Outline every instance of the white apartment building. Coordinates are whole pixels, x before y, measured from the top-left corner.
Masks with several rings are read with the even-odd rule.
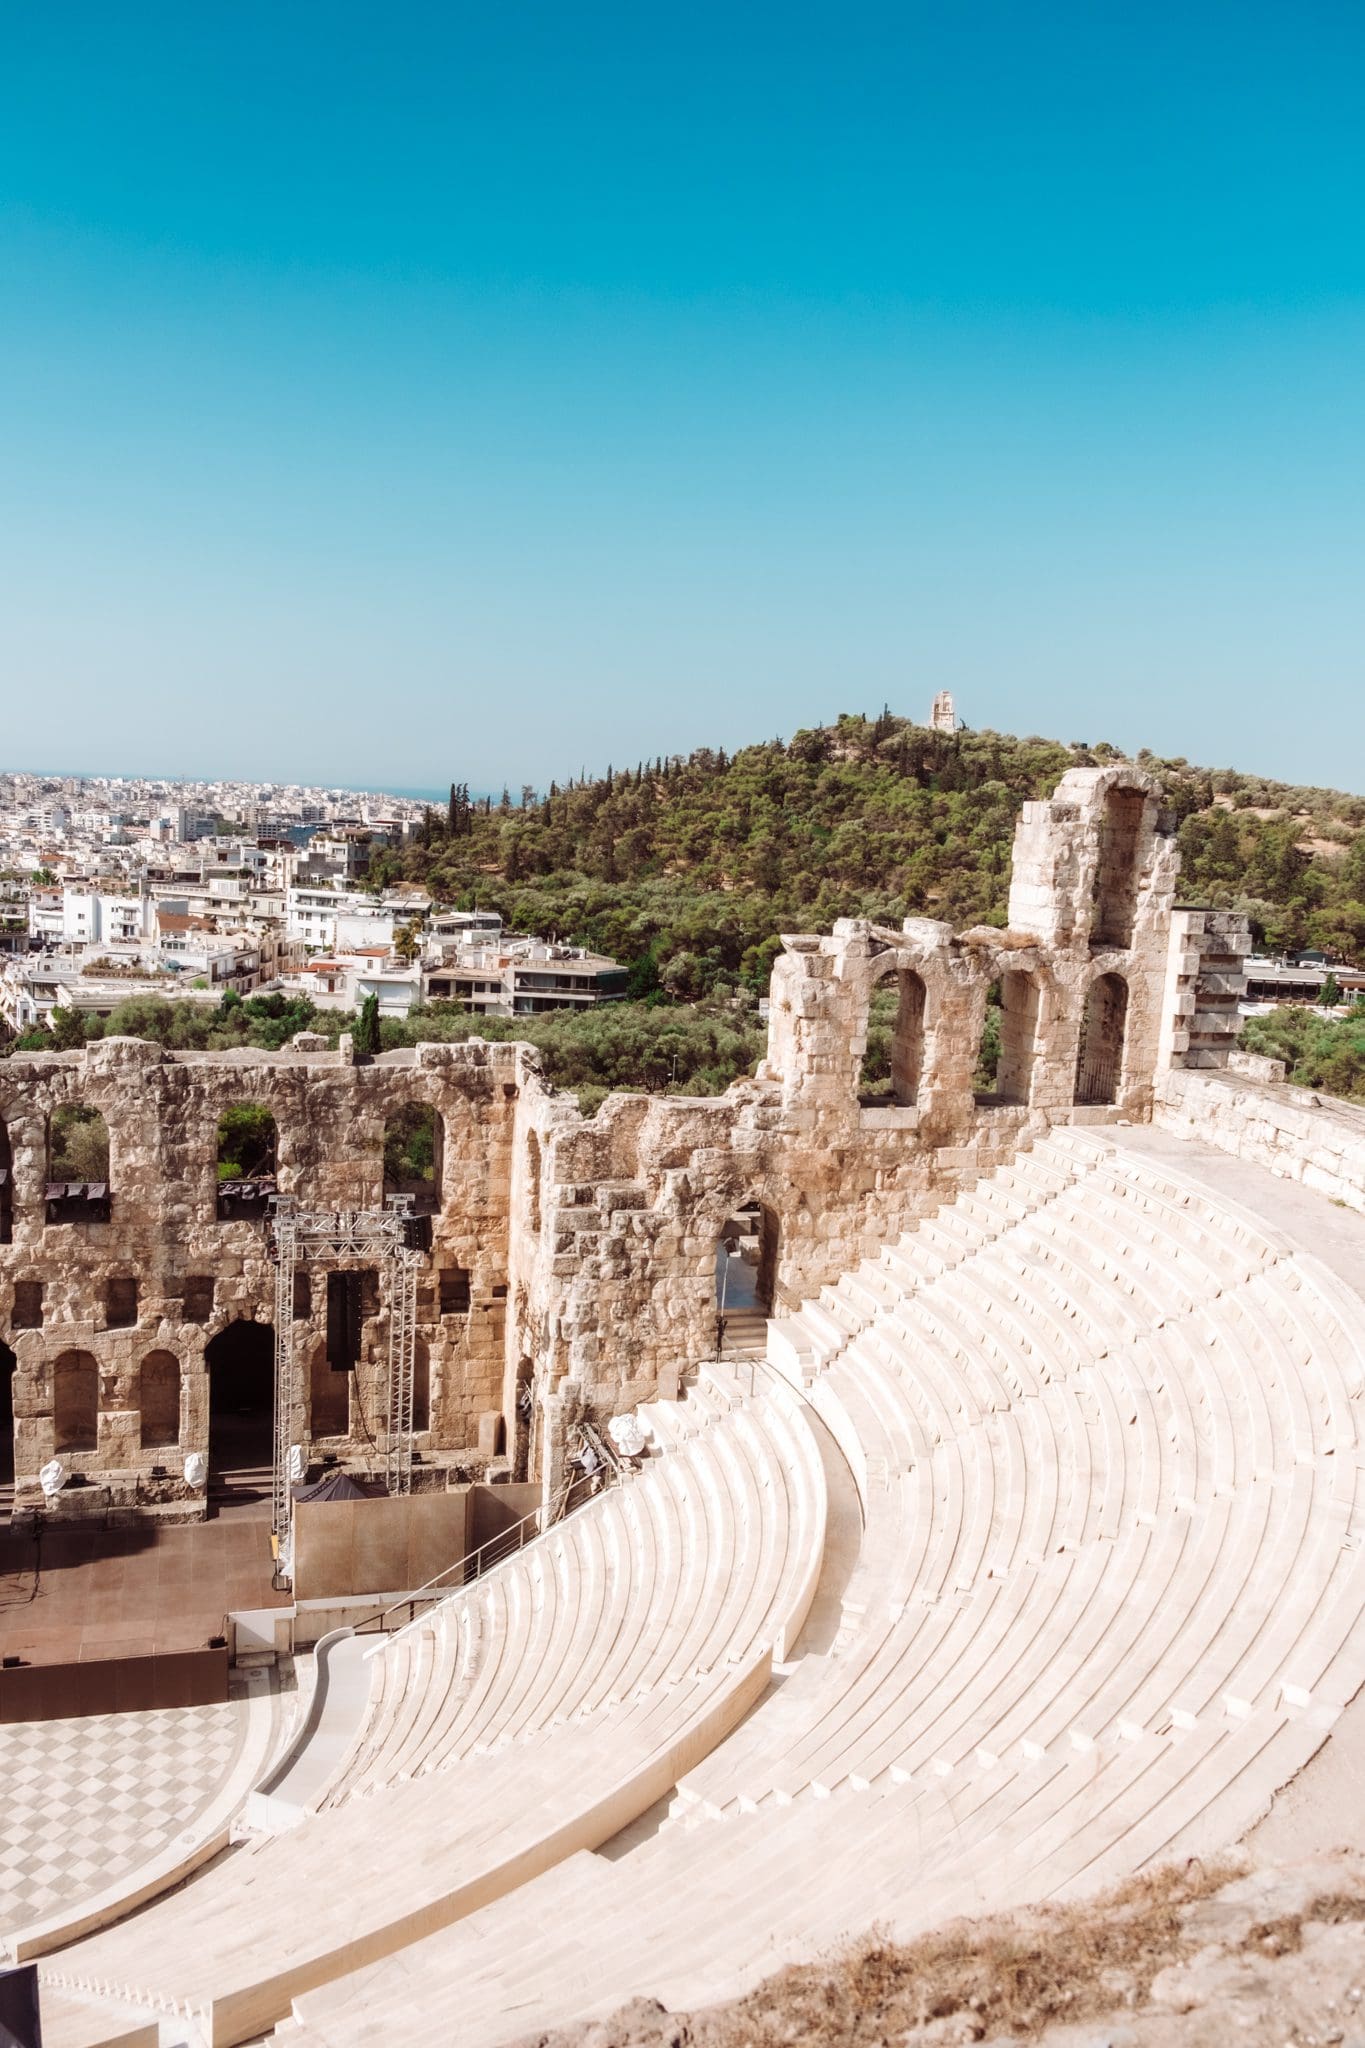
[[[66,945],[131,944],[152,935],[153,909],[150,897],[145,894],[110,894],[91,888],[67,884],[62,891],[62,913],[61,942]]]
[[[296,883],[286,891],[286,935],[302,944],[309,951],[332,953],[338,949],[337,925],[339,916],[345,916],[352,931],[359,926],[375,931],[386,924],[391,938],[392,920],[380,897],[340,892],[330,886],[315,886]],[[374,943],[387,945],[389,938],[375,937]]]

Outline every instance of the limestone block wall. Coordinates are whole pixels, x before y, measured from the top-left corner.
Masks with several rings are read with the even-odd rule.
[[[274,1276],[261,1223],[218,1220],[216,1133],[220,1114],[236,1103],[263,1103],[276,1118],[278,1186],[308,1207],[358,1208],[382,1202],[384,1123],[401,1105],[416,1101],[438,1112],[444,1134],[440,1215],[434,1220],[432,1257],[419,1285],[418,1320],[430,1380],[430,1422],[418,1445],[429,1455],[477,1448],[482,1416],[501,1411],[508,1282],[509,1176],[521,1083],[521,1048],[488,1045],[430,1046],[356,1067],[332,1052],[175,1055],[140,1041],[108,1040],[77,1054],[36,1054],[0,1064],[0,1110],[14,1159],[11,1239],[0,1248],[0,1333],[14,1353],[15,1462],[21,1501],[56,1448],[53,1371],[74,1352],[95,1360],[99,1374],[97,1439],[89,1449],[61,1449],[70,1469],[102,1483],[72,1495],[69,1510],[150,1505],[183,1498],[182,1458],[209,1445],[209,1345],[235,1322],[273,1323]],[[314,1363],[326,1347],[326,1284],[319,1268],[294,1321],[305,1396],[297,1439],[365,1455],[382,1407],[387,1365],[387,1303],[382,1272],[345,1403],[346,1426],[325,1440],[312,1427],[306,1396]],[[111,1210],[108,1222],[47,1222],[44,1202],[49,1118],[65,1102],[98,1109],[109,1131]],[[150,1353],[171,1353],[180,1366],[178,1441],[143,1446],[142,1365]],[[110,1324],[108,1288],[114,1278],[136,1282],[136,1317],[124,1327]],[[448,1266],[468,1276],[468,1308],[441,1314],[440,1274]],[[40,1315],[30,1324],[35,1285],[41,1288]]]
[[[1160,1077],[1153,1121],[1181,1136],[1216,1146],[1365,1214],[1365,1110],[1318,1096],[1306,1089],[1258,1080],[1243,1075],[1176,1068]]]
[[[1162,1019],[1158,1066],[1226,1068],[1240,1029],[1239,1005],[1246,983],[1245,961],[1252,947],[1249,921],[1242,913],[1181,906],[1172,913],[1168,946],[1165,1012]]]

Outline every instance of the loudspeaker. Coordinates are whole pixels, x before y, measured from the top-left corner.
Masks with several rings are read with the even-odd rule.
[[[327,1276],[327,1333],[326,1346],[328,1362],[333,1371],[345,1372],[353,1369],[359,1360],[361,1331],[360,1296],[361,1274],[356,1271],[334,1271]]]

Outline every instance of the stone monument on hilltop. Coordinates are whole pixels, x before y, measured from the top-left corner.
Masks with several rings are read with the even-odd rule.
[[[952,692],[942,689],[934,695],[929,721],[931,730],[953,733],[957,730],[957,720]]]

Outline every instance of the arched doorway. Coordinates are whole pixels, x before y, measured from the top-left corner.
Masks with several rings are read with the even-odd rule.
[[[1127,984],[1121,976],[1108,974],[1098,977],[1089,990],[1085,1005],[1078,1056],[1075,1100],[1078,1105],[1093,1106],[1111,1105],[1116,1101],[1122,1074],[1128,993]]]
[[[731,1211],[717,1241],[715,1256],[715,1293],[718,1351],[725,1353],[765,1347],[767,1321],[772,1312],[776,1293],[780,1227],[774,1210],[753,1199]]]
[[[269,1493],[274,1454],[274,1331],[270,1324],[238,1319],[219,1332],[205,1348],[205,1362],[209,1375],[209,1452],[212,1477],[220,1487],[236,1492]]]
[[[6,1491],[12,1487],[14,1479],[14,1423],[13,1390],[17,1361],[16,1355],[9,1345],[0,1339],[0,1491]]]

